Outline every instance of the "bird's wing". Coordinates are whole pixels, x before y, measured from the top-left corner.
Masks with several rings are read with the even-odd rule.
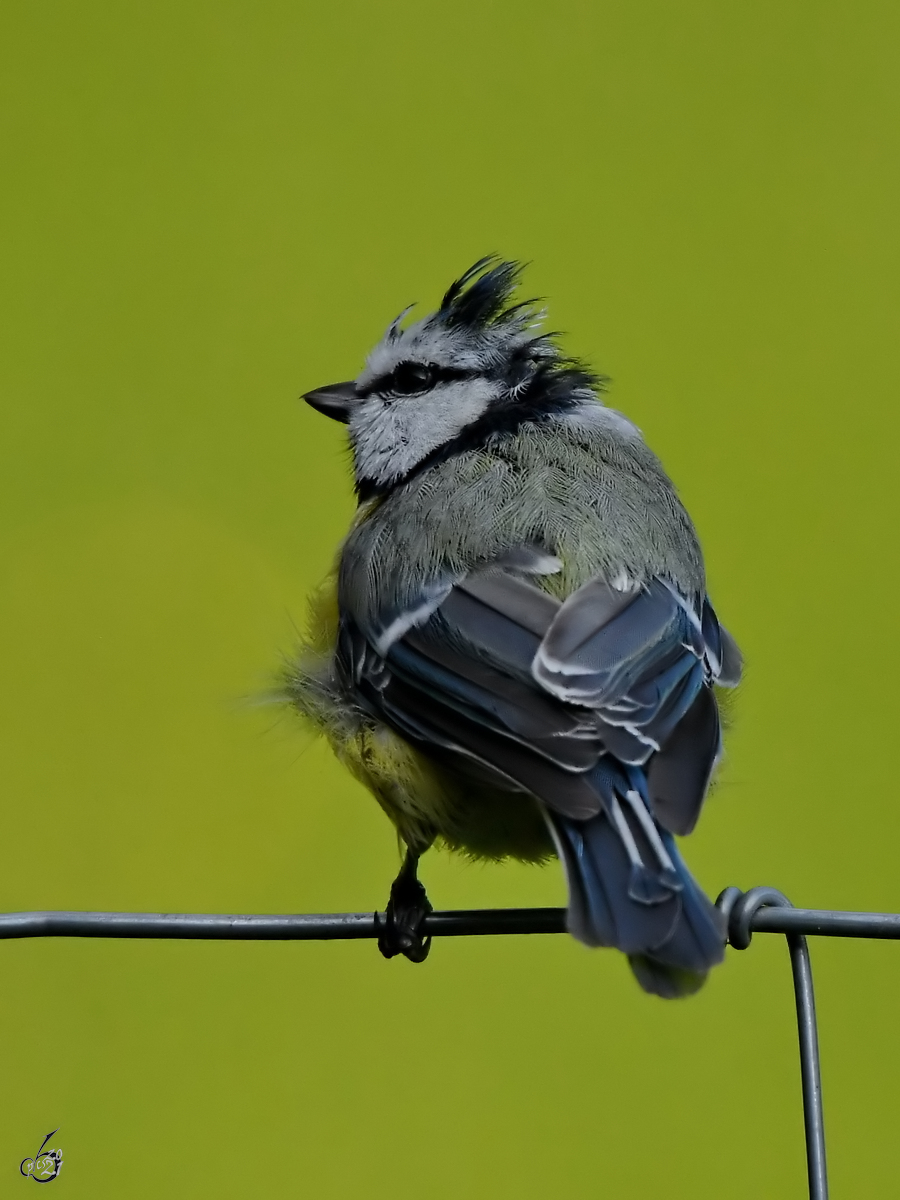
[[[364,708],[433,755],[488,774],[504,786],[527,790],[563,816],[584,820],[600,812],[603,802],[591,775],[605,754],[625,764],[646,765],[653,814],[670,832],[687,833],[694,825],[720,746],[719,722],[711,682],[736,683],[740,656],[706,600],[697,609],[669,583],[657,579],[640,588],[620,592],[601,579],[592,580],[562,603],[536,586],[531,577],[558,569],[556,561],[527,547],[500,562],[436,585],[403,612],[387,614],[378,629],[363,630],[344,616],[338,657],[343,674]]]
[[[669,581],[657,578],[641,587],[616,588],[596,577],[572,594],[562,606],[543,639],[532,667],[536,681],[562,701],[589,707],[601,720],[603,740],[608,751],[622,763],[645,765],[652,812],[668,831],[684,835],[693,829],[714,768],[722,749],[718,709],[711,685],[736,686],[741,674],[741,655],[731,636],[720,626],[708,597],[687,598]]]

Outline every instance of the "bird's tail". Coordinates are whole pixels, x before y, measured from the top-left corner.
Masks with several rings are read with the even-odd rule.
[[[603,811],[585,821],[548,813],[569,888],[568,931],[589,946],[613,946],[625,952],[643,990],[669,999],[690,994],[701,986],[709,969],[723,959],[726,936],[724,918],[696,884],[683,861],[671,835],[655,821],[650,810],[644,774],[640,768],[618,766],[603,759],[590,778],[603,800]]]

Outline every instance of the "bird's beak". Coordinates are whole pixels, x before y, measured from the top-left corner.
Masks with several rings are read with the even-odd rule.
[[[351,406],[357,401],[357,395],[355,381],[346,381],[316,389],[304,395],[303,399],[315,409],[321,413],[344,424],[349,421]]]

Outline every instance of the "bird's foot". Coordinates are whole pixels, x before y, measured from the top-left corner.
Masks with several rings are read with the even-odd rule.
[[[417,856],[408,853],[398,876],[392,885],[390,897],[384,916],[384,922],[378,940],[378,948],[384,957],[389,958],[402,954],[411,961],[416,963],[424,961],[430,951],[431,937],[425,937],[421,932],[425,919],[433,910],[424,887],[416,875]]]

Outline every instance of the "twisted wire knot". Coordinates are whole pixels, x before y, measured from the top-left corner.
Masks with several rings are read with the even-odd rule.
[[[735,886],[724,888],[717,899],[716,905],[726,918],[728,942],[734,949],[743,950],[749,947],[752,939],[751,922],[756,913],[763,907],[794,907],[788,899],[780,890],[766,886],[756,886],[745,893]]]

